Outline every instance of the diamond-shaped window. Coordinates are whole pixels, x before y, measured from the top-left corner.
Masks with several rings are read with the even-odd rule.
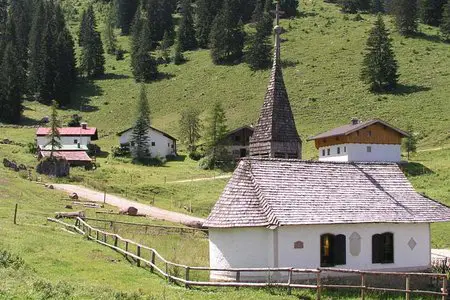
[[[412,238],[411,238],[408,243],[408,247],[409,246],[411,250],[413,250],[417,244],[417,242]]]

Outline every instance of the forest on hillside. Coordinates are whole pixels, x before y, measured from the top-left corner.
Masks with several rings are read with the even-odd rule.
[[[123,59],[125,51],[117,42],[118,36],[130,36],[130,67],[136,82],[149,82],[159,79],[160,65],[172,63],[182,64],[185,60],[182,52],[200,49],[209,49],[213,64],[235,65],[245,61],[252,70],[269,68],[271,60],[271,45],[270,38],[272,30],[274,2],[270,0],[123,0],[83,2],[72,1],[0,0],[0,7],[0,80],[0,123],[20,123],[23,110],[23,100],[37,101],[48,106],[54,100],[62,107],[71,104],[71,93],[79,80],[100,78],[105,75],[105,55],[112,55],[118,60]],[[362,17],[358,13],[389,14],[394,15],[396,28],[400,34],[408,36],[418,34],[418,22],[440,27],[442,41],[448,41],[450,37],[450,2],[446,0],[327,0],[338,5],[343,13],[357,14],[354,18]],[[389,58],[381,57],[387,64],[375,66],[376,57],[367,58],[361,78],[371,85],[371,90],[378,92],[395,87],[397,79],[395,53]],[[389,34],[380,22],[374,26],[373,38],[369,36],[367,51],[375,52],[383,47],[389,49]],[[295,0],[280,0],[283,18],[302,18],[302,4]],[[383,70],[378,74],[372,72],[378,69]]]

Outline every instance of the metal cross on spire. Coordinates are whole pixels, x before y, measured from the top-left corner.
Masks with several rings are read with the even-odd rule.
[[[280,16],[280,15],[284,12],[280,11],[280,7],[279,0],[278,0],[276,4],[276,8],[275,13],[276,24],[274,28],[275,38],[275,63],[278,63],[280,59],[280,40],[281,28],[279,24]]]

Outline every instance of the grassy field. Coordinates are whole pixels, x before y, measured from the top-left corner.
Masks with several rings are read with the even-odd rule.
[[[46,221],[46,216],[53,216],[54,212],[63,210],[66,202],[60,198],[64,196],[61,192],[46,189],[39,185],[30,183],[22,179],[14,173],[0,168],[0,253],[7,251],[17,257],[6,261],[0,258],[0,299],[170,299],[314,299],[314,293],[307,291],[295,291],[289,297],[284,289],[220,289],[198,288],[187,290],[182,287],[169,284],[163,279],[131,264],[122,256],[111,250],[92,242],[86,240],[81,236],[62,230],[61,226]],[[155,248],[168,259],[192,265],[206,265],[208,259],[206,239],[199,236],[150,235],[136,229],[120,228],[116,230],[123,236],[138,241]],[[358,299],[357,293],[335,293],[327,291],[322,299]],[[153,221],[143,218],[136,219],[120,216],[115,219],[154,224]],[[384,294],[373,294],[367,299],[403,299]],[[12,223],[14,203],[19,203],[17,226]],[[88,216],[95,216],[92,210],[87,211]]]

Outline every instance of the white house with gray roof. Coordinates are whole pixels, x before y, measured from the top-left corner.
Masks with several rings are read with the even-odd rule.
[[[204,224],[209,230],[210,267],[216,269],[239,268],[277,268],[281,267],[308,268],[331,267],[365,270],[420,271],[430,269],[430,222],[450,222],[450,208],[415,191],[396,163],[367,162],[363,163],[305,161],[301,160],[301,141],[297,133],[282,75],[279,54],[279,27],[276,27],[275,57],[269,85],[259,119],[250,143],[250,157],[242,159],[209,216]],[[211,280],[236,280],[236,272],[215,271],[211,273]],[[266,280],[268,274],[240,272],[240,280]],[[276,280],[282,275],[274,273],[271,277]]]

